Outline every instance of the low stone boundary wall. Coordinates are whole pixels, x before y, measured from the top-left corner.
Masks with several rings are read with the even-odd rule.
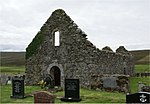
[[[129,76],[127,75],[95,75],[91,76],[91,89],[106,91],[111,91],[111,92],[115,91],[128,93],[130,92],[129,81]]]
[[[139,77],[146,77],[150,76],[150,73],[148,72],[146,73],[136,73],[136,76]]]
[[[150,86],[143,86],[142,89],[143,92],[150,92]]]

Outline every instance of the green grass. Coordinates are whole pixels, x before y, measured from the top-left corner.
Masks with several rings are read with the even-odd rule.
[[[80,94],[82,101],[80,103],[107,103],[105,102],[110,103],[120,103],[125,102],[125,96],[127,96],[123,93],[119,93],[103,92],[92,90],[82,89],[80,90]],[[10,85],[6,85],[4,86],[0,86],[1,90],[0,97],[1,95],[1,102],[4,103],[22,103],[20,102],[27,103],[33,103],[34,101],[33,95],[32,97],[27,97],[23,99],[14,99],[10,98],[12,89]],[[35,86],[26,86],[25,89],[25,95],[32,94],[32,92],[39,90],[43,90],[39,88],[41,87]],[[53,93],[55,96],[55,103],[65,103],[60,100],[60,98],[64,96],[64,92],[62,90],[61,92]]]
[[[150,72],[150,65],[135,65],[135,72]]]
[[[80,97],[81,95],[82,101],[79,103],[125,103],[126,95],[127,94],[122,93],[114,92],[116,93],[112,92],[107,92],[91,90],[81,88],[80,93]],[[11,92],[12,90],[10,85],[6,85],[4,86],[0,86],[1,92],[0,94],[2,103],[17,103],[21,102],[28,103],[33,103],[34,100],[33,97],[29,97],[22,99],[11,99],[10,97],[12,92]],[[138,92],[138,82],[141,81],[146,83],[146,85],[150,85],[150,77],[131,77],[130,79],[130,83],[131,93],[135,93]],[[37,86],[25,86],[25,95],[29,95],[30,94],[31,96],[32,92],[39,90],[44,90]],[[61,92],[53,93],[55,96],[56,97],[55,100],[56,103],[61,103],[63,102],[59,99],[64,96],[64,92],[62,90]]]
[[[82,100],[80,103],[125,103],[125,101],[126,95],[124,93],[120,93],[116,92],[117,93],[110,92],[106,92],[91,90],[81,88],[80,92],[80,96]],[[59,97],[59,98],[64,96],[63,92],[58,92],[54,94],[58,97]],[[59,100],[61,99],[56,98],[56,103],[61,103],[63,102]]]
[[[11,99],[10,96],[12,95],[12,91],[11,93],[12,89],[11,85],[6,85],[4,86],[0,86],[1,90],[0,97],[1,95],[1,102],[4,103],[22,103],[20,102],[27,103],[31,102],[29,103],[33,102],[34,98],[33,100],[33,97],[29,97],[22,99]],[[30,94],[29,93],[31,94],[33,91],[40,90],[40,87],[36,86],[26,86],[25,89],[26,94]]]
[[[81,103],[107,103],[105,102],[110,103],[121,103],[125,102],[125,96],[127,96],[123,93],[119,93],[117,92],[115,93],[109,92],[105,92],[97,91],[93,90],[81,89],[81,96],[82,100]]]
[[[25,66],[2,66],[1,68],[0,66],[0,71],[1,73],[12,74],[22,73],[23,75],[25,72]]]
[[[92,90],[85,89],[81,89],[80,91],[80,95],[82,99],[82,101],[80,103],[113,103],[125,103],[125,98],[126,98],[124,93],[120,93],[116,92],[115,93],[107,92],[103,92]],[[29,103],[33,103],[34,100],[33,97],[29,97],[22,99],[11,99],[10,97],[12,92],[11,92],[12,90],[10,85],[6,85],[4,86],[0,86],[0,101],[3,103],[22,103],[20,102]],[[145,82],[147,86],[148,84],[150,87],[150,77],[131,77],[130,80],[130,85],[131,93],[135,93],[138,92],[138,81]],[[4,67],[5,66],[1,67],[1,71],[2,73],[11,74],[15,74],[19,72],[23,74],[24,74],[25,70],[25,67],[23,66],[8,66]],[[27,95],[32,93],[33,91],[42,90],[40,87],[36,86],[25,86],[25,94]],[[136,72],[142,72],[149,71],[149,65],[137,65],[135,66]],[[62,91],[60,92],[54,93],[55,97],[56,95],[55,102],[58,103],[63,103],[60,100],[60,98],[64,96],[64,92]]]
[[[147,85],[150,86],[150,77],[131,77],[130,80],[130,85],[131,93],[135,93],[138,92],[138,82],[143,82]]]

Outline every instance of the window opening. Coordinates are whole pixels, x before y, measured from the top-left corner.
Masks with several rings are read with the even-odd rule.
[[[55,46],[59,46],[60,44],[60,36],[59,31],[56,31],[55,34]]]

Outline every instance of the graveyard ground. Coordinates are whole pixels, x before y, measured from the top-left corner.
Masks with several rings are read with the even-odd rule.
[[[112,102],[116,103],[120,103],[124,102],[125,103],[126,94],[122,93],[114,92],[116,93],[108,92],[101,92],[93,90],[83,89],[81,87],[80,93],[80,97],[81,95],[82,101],[79,103],[100,103],[98,102],[105,103],[112,103]],[[7,85],[3,86],[0,86],[0,102],[3,103],[21,103],[19,102],[28,103],[34,103],[33,96],[34,91],[43,90],[38,86],[25,86],[25,94],[27,97],[23,99],[11,99],[10,97],[12,92],[11,85]],[[139,81],[144,82],[148,85],[150,86],[150,77],[131,77],[130,80],[130,85],[131,93],[134,93],[138,91],[138,83]],[[0,68],[1,74],[5,74],[4,73],[12,75],[13,74],[17,74],[18,72],[22,74],[24,74],[25,70],[24,66],[4,66]],[[150,71],[149,65],[137,65],[135,66],[136,72],[145,72]],[[55,97],[56,97],[55,102],[57,103],[61,103],[61,101],[59,99],[64,96],[64,92],[62,91],[60,92],[54,93]]]

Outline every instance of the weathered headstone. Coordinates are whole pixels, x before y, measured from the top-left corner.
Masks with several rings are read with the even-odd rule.
[[[12,83],[12,81],[11,76],[8,76],[7,85],[8,83],[8,85]]]
[[[14,76],[12,79],[12,94],[11,98],[24,98],[24,80],[23,76]]]
[[[144,83],[140,82],[138,84],[138,92],[141,92],[142,91],[142,87],[146,86],[145,85]]]
[[[103,79],[103,87],[106,88],[116,88],[117,86],[117,81],[116,83],[117,78],[115,77],[105,77],[101,78]]]
[[[45,80],[44,78],[44,82],[46,82],[45,87],[54,88],[54,79],[50,76],[52,75],[47,74]]]
[[[5,74],[1,74],[0,77],[0,85],[6,85],[7,84],[8,76]]]
[[[81,101],[80,94],[80,88],[79,83],[79,79],[65,79],[65,97],[60,99],[63,101],[74,102],[76,102]]]
[[[141,92],[133,94],[129,95],[126,95],[126,103],[150,103],[150,93],[146,92]]]
[[[34,94],[34,103],[54,103],[54,95],[53,95],[50,93],[46,91],[40,91]]]

